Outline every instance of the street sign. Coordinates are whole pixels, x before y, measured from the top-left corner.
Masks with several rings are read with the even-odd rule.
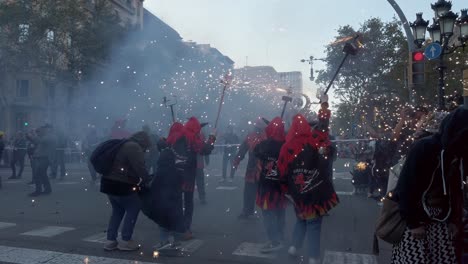
[[[424,55],[430,60],[438,58],[442,53],[442,48],[440,44],[435,42],[427,46],[425,50]]]

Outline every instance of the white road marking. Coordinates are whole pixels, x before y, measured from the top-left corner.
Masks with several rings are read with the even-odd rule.
[[[57,185],[72,185],[79,184],[79,182],[58,182]]]
[[[18,184],[24,182],[21,180],[6,180],[5,183],[8,184]]]
[[[337,196],[338,195],[349,196],[354,195],[354,192],[348,192],[340,191],[336,191]]]
[[[99,243],[104,244],[107,242],[107,233],[105,232],[100,232],[100,233],[93,235],[83,239],[83,241],[95,243]],[[119,232],[118,235],[118,237],[121,237],[121,232]]]
[[[204,243],[202,240],[194,239],[193,240],[181,242],[181,248],[182,252],[193,253],[197,251]]]
[[[220,190],[228,190],[233,191],[231,190],[235,190],[239,187],[233,186],[219,186],[215,189]]]
[[[0,222],[0,229],[3,229],[16,226],[16,224],[14,223]]]
[[[62,234],[63,233],[74,230],[75,228],[68,227],[52,226],[47,226],[42,228],[29,231],[21,234],[21,235],[34,236],[47,237],[51,237]]]
[[[345,252],[344,252],[325,251],[324,258],[322,264],[378,264],[376,256],[372,255],[361,254],[357,254]]]
[[[21,264],[81,264],[129,264],[158,264],[154,262],[144,262],[132,260],[128,260],[108,258],[65,253],[42,250],[20,248],[0,246],[0,263],[6,262],[10,263]]]
[[[352,175],[348,172],[334,172],[333,175],[334,178],[343,179],[352,179]]]
[[[272,254],[265,254],[260,252],[261,247],[265,244],[252,243],[248,242],[243,242],[233,253],[233,255],[242,256],[254,257],[261,258],[274,259],[276,255]]]

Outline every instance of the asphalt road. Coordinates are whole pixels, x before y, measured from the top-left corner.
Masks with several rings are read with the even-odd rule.
[[[134,237],[143,246],[139,252],[103,252],[102,247],[110,211],[110,207],[105,196],[99,192],[99,186],[90,186],[86,167],[82,164],[68,164],[66,180],[53,182],[53,194],[33,199],[26,196],[33,188],[27,184],[31,177],[30,168],[26,169],[23,180],[6,180],[10,173],[9,169],[0,169],[0,175],[3,179],[3,188],[0,192],[0,263],[36,264],[71,264],[78,263],[93,264],[156,263],[167,264],[190,263],[198,264],[239,263],[303,263],[306,258],[302,257],[294,259],[287,256],[286,248],[276,254],[266,255],[258,253],[258,248],[266,239],[259,211],[255,219],[237,220],[242,205],[243,173],[245,169],[242,166],[233,183],[220,184],[220,161],[218,155],[211,158],[211,165],[206,170],[206,186],[208,205],[201,205],[196,198],[193,226],[195,239],[184,244],[184,256],[175,257],[161,256],[154,258],[152,248],[158,241],[159,233],[156,225],[141,214],[136,227]],[[389,263],[390,250],[388,245],[381,245],[381,255],[377,258],[372,256],[373,228],[379,209],[376,202],[363,196],[352,195],[353,190],[350,177],[344,164],[348,161],[340,160],[335,165],[335,183],[341,202],[324,220],[321,239],[323,263]],[[293,209],[288,207],[287,230],[290,237],[295,220]]]

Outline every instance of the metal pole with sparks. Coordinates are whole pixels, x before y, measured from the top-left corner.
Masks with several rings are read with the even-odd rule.
[[[284,105],[282,110],[281,117],[283,119],[287,105],[290,102],[292,102],[292,97],[288,96],[283,96],[282,99],[284,101]],[[292,88],[289,88],[287,92],[288,95],[291,95],[292,93]]]
[[[166,96],[163,98],[163,102],[166,107],[170,107],[171,110],[171,114],[173,123],[177,122],[176,121],[175,113],[174,111],[174,107],[177,103],[177,101],[175,97],[175,95],[173,101],[168,100]]]
[[[222,95],[221,96],[216,119],[214,129],[216,129],[218,124],[221,112],[222,106],[224,102],[225,93],[227,88],[231,85],[232,79],[232,75],[233,74],[229,73],[224,76],[224,77],[221,81],[221,82],[224,86],[223,87]]]

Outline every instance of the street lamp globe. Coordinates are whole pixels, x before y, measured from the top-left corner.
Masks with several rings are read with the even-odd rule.
[[[431,5],[431,6],[435,13],[435,17],[436,19],[443,15],[451,10],[452,5],[451,1],[439,0],[436,3],[432,4]]]
[[[459,28],[460,34],[459,40],[463,43],[466,43],[464,42],[468,41],[468,9],[465,9],[461,10],[461,15],[459,19],[457,21],[457,27]]]
[[[427,27],[429,25],[429,21],[424,20],[422,17],[423,13],[416,13],[417,19],[412,23],[410,25],[413,30],[413,35],[415,40],[415,44],[416,44],[420,47],[421,47],[425,40],[425,36]]]
[[[429,31],[431,38],[432,42],[436,42],[441,43],[441,32],[439,22],[435,19],[433,19],[433,24],[428,27],[427,30]]]
[[[447,37],[451,37],[453,34],[454,26],[458,15],[454,13],[451,11],[448,12],[439,17],[439,21],[441,33],[442,36]]]

